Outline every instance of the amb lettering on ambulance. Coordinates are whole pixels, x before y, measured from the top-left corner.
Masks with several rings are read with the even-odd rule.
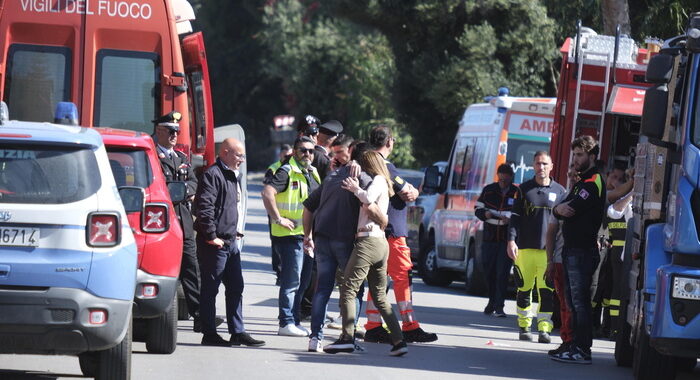
[[[23,11],[71,14],[78,14],[116,17],[140,19],[146,20],[151,18],[152,14],[152,9],[150,4],[145,3],[121,1],[101,0],[21,0],[22,8]]]
[[[533,158],[536,151],[549,151],[556,98],[529,98],[511,97],[505,92],[499,96],[493,97],[487,103],[473,104],[466,109],[459,125],[445,173],[438,187],[439,197],[428,227],[428,236],[432,237],[424,246],[419,259],[424,277],[434,284],[446,284],[457,278],[465,278],[467,290],[473,293],[480,293],[485,287],[481,271],[483,261],[481,255],[482,223],[474,214],[475,204],[484,186],[498,180],[497,167],[509,161],[514,169],[514,183],[518,184],[534,177]]]
[[[180,127],[176,149],[190,156],[194,167],[207,166],[215,161],[212,102],[207,60],[202,33],[193,31],[191,21],[195,19],[193,8],[187,0],[0,0],[0,35],[7,37],[0,40],[0,97],[8,104],[11,119],[52,123],[56,104],[62,101],[72,102],[78,107],[79,125],[124,129],[152,134],[153,120],[172,111],[181,112]]]

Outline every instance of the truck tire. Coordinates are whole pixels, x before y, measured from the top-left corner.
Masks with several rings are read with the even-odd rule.
[[[660,353],[650,345],[650,338],[644,327],[646,322],[642,318],[641,322],[636,326],[637,334],[637,342],[634,353],[633,364],[633,372],[635,380],[674,380],[676,376],[675,358]]]
[[[430,286],[438,286],[445,287],[450,285],[453,282],[451,274],[440,270],[437,266],[437,253],[434,242],[434,237],[431,236],[420,255],[419,264],[419,273],[424,283]]]
[[[185,299],[184,290],[179,280],[178,282],[177,293],[178,303],[177,314],[178,320],[182,320],[184,321],[189,320],[189,314],[187,306]]]
[[[634,348],[631,343],[631,325],[626,321],[627,315],[627,311],[628,301],[623,301],[620,306],[620,314],[618,319],[621,325],[619,330],[615,338],[615,348],[614,355],[617,366],[624,367],[631,367],[633,362]]]
[[[177,344],[177,322],[178,298],[176,294],[170,306],[166,311],[156,318],[150,319],[146,322],[148,323],[146,342],[146,348],[149,353],[164,354],[170,354],[175,351]]]
[[[470,242],[467,254],[467,262],[465,268],[465,290],[467,294],[481,296],[485,294],[486,292],[485,282],[483,278],[483,274],[479,268],[476,258],[475,244]]]
[[[697,358],[677,357],[675,358],[676,362],[676,367],[678,371],[689,373],[693,372],[693,371],[697,364]]]

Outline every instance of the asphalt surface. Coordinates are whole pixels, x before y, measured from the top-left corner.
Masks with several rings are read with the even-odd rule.
[[[171,355],[147,354],[143,343],[133,343],[132,379],[166,380],[185,379],[324,379],[342,378],[375,379],[437,378],[442,379],[553,379],[577,380],[632,379],[631,369],[616,366],[613,356],[614,343],[595,339],[593,350],[593,365],[558,364],[547,357],[546,351],[556,347],[561,340],[554,335],[552,345],[518,341],[514,300],[508,300],[506,306],[507,318],[490,317],[481,314],[487,299],[465,295],[459,282],[447,288],[430,287],[423,284],[418,277],[414,279],[414,310],[424,330],[438,333],[439,341],[426,344],[409,344],[409,354],[399,358],[388,356],[390,345],[360,342],[367,351],[360,353],[331,355],[307,352],[308,339],[277,336],[277,288],[271,268],[267,220],[260,196],[260,176],[251,175],[249,179],[249,206],[245,245],[242,257],[246,287],[244,293],[244,319],[249,334],[268,343],[262,348],[235,347],[227,348],[204,347],[199,344],[202,335],[192,332],[192,321],[180,321],[177,351]],[[0,380],[71,379],[82,378],[77,358],[64,356],[0,355]],[[338,315],[337,290],[329,303],[330,314]],[[326,329],[326,345],[338,337],[339,330]],[[218,314],[225,314],[223,288],[217,299]],[[700,371],[697,367],[694,373],[679,375],[678,379],[700,378]],[[221,335],[228,339],[227,329],[223,325],[218,328]]]

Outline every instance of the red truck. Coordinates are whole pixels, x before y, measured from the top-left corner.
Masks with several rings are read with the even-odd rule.
[[[194,19],[194,12],[187,0],[141,0],[137,2],[102,0],[24,0],[10,1],[0,0],[0,83],[0,96],[9,106],[11,119],[33,121],[52,121],[56,104],[66,100],[77,105],[80,118],[78,125],[109,127],[152,133],[154,119],[175,109],[182,114],[177,149],[189,155],[195,167],[206,167],[214,162],[213,115],[207,62],[202,33],[193,33],[190,21]]]

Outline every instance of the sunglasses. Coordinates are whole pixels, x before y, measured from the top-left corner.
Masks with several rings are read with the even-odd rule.
[[[309,153],[307,154],[312,154],[314,153],[314,149],[298,148],[298,151],[303,154]]]

